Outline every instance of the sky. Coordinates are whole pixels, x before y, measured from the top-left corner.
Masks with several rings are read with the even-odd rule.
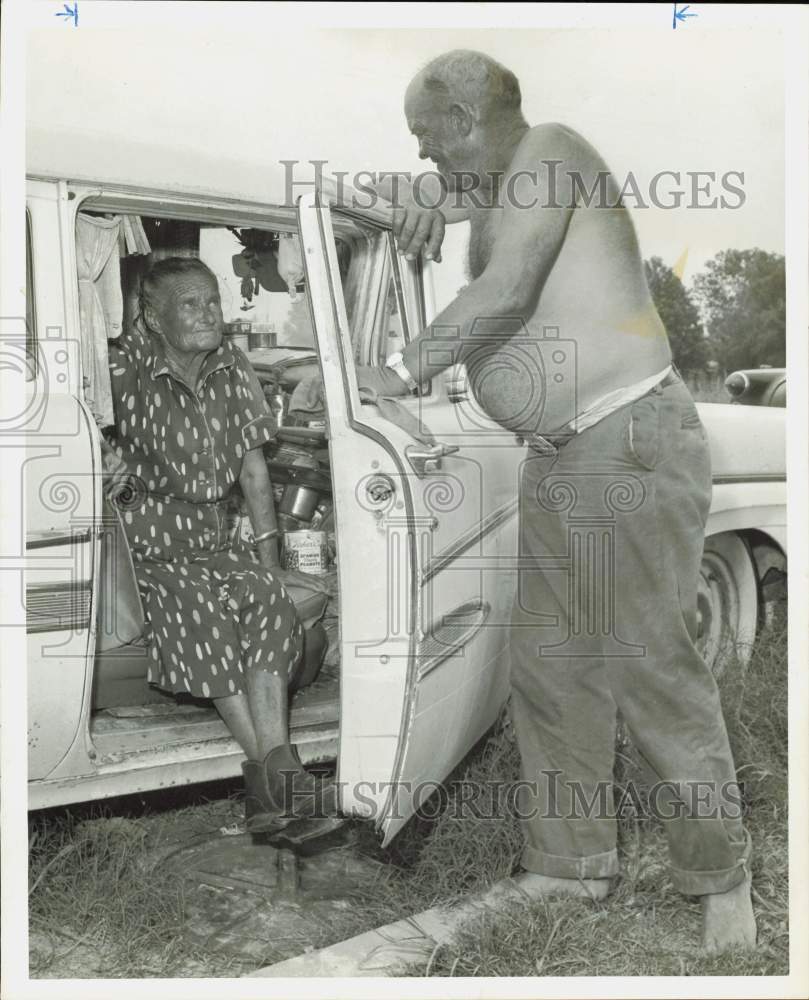
[[[256,14],[254,5],[233,5],[233,25],[205,28],[186,22],[96,29],[86,13],[80,30],[54,28],[30,31],[27,58],[27,118],[34,124],[107,131],[109,135],[179,144],[191,150],[219,150],[237,160],[240,152],[271,161],[325,159],[337,170],[424,170],[402,112],[403,93],[411,77],[429,58],[452,48],[474,48],[489,54],[514,70],[521,83],[524,113],[530,124],[558,120],[578,130],[597,148],[619,179],[631,171],[645,192],[653,175],[665,169],[681,173],[681,185],[689,191],[688,171],[744,172],[744,204],[738,208],[636,208],[629,198],[644,257],[658,255],[671,266],[687,252],[684,279],[688,284],[710,256],[729,247],[784,251],[784,120],[782,39],[774,29],[699,31],[691,23],[682,31],[583,29],[363,29],[300,31],[292,24]],[[677,184],[667,179],[660,194]],[[710,196],[722,193],[717,179]]]

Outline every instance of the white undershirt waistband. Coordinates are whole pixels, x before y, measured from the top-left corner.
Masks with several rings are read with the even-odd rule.
[[[665,369],[658,373],[628,386],[623,387],[606,394],[595,401],[566,425],[564,430],[568,433],[578,434],[604,419],[620,408],[639,399],[650,391],[656,385],[668,376],[673,367],[670,363]]]

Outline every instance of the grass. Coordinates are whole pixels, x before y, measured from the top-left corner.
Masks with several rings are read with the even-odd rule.
[[[574,900],[533,903],[483,915],[463,928],[454,940],[408,970],[411,976],[664,975],[781,975],[787,973],[787,669],[785,614],[758,638],[750,664],[729,663],[720,682],[725,713],[745,801],[746,823],[754,840],[753,883],[760,944],[756,951],[709,958],[698,954],[699,904],[676,894],[668,878],[663,834],[651,819],[624,819],[618,828],[622,873],[611,896],[601,904]],[[239,976],[257,964],[204,951],[183,935],[187,907],[182,877],[160,866],[160,853],[147,849],[160,835],[160,823],[184,826],[189,835],[210,833],[240,819],[240,806],[220,786],[173,792],[173,809],[160,811],[139,796],[113,803],[35,814],[30,829],[30,877],[31,975],[45,977]],[[522,833],[501,797],[497,822],[454,811],[451,778],[448,806],[434,821],[415,819],[386,851],[379,848],[370,824],[355,824],[358,853],[379,862],[357,878],[344,917],[301,938],[299,951],[323,945],[437,905],[448,905],[512,873],[521,851]],[[463,763],[452,778],[486,787],[518,777],[518,753],[507,719]],[[644,781],[630,744],[619,738],[615,782]]]
[[[760,636],[748,666],[730,662],[720,680],[724,711],[744,796],[745,822],[754,840],[753,895],[759,931],[757,950],[710,957],[698,954],[700,911],[698,901],[676,894],[667,875],[664,834],[653,819],[624,818],[618,827],[622,875],[605,902],[562,900],[513,906],[501,912],[487,912],[462,928],[451,944],[435,949],[428,962],[411,966],[410,976],[660,975],[784,975],[788,972],[787,791],[787,665],[785,624],[781,620]],[[380,924],[432,906],[448,904],[509,874],[520,857],[521,837],[516,820],[508,816],[497,822],[454,818],[450,808],[433,824],[407,828],[388,859],[393,862],[372,887],[361,887],[356,900]],[[490,737],[457,776],[467,782],[517,778],[517,751],[507,727]],[[615,784],[630,780],[642,787],[644,775],[625,737],[619,741]]]
[[[182,936],[185,917],[184,883],[180,876],[160,866],[160,854],[148,850],[158,832],[139,802],[131,799],[108,804],[36,814],[29,826],[29,917],[31,940],[30,972],[31,976],[122,978],[156,976],[204,975],[211,958],[200,949],[195,951]],[[184,817],[190,830],[214,829],[230,818],[237,819],[239,810],[234,800],[200,804],[196,801],[174,812]],[[227,970],[219,957],[218,975],[238,974]]]

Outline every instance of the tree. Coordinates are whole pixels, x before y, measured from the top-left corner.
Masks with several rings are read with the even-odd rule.
[[[785,257],[755,248],[748,250],[729,249],[719,253],[706,264],[705,271],[695,278],[695,293],[700,305],[715,357],[722,367],[729,370],[767,365],[778,367],[785,366]]]
[[[658,257],[653,257],[645,263],[646,278],[652,298],[668,334],[672,349],[674,362],[681,371],[702,370],[708,357],[708,350],[697,307],[679,277]]]

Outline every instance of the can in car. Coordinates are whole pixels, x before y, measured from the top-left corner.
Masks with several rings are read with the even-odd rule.
[[[326,573],[328,568],[328,544],[326,532],[305,529],[301,530],[285,532],[283,539],[283,548],[282,563],[284,568],[288,570],[295,570],[314,575],[322,575]]]

